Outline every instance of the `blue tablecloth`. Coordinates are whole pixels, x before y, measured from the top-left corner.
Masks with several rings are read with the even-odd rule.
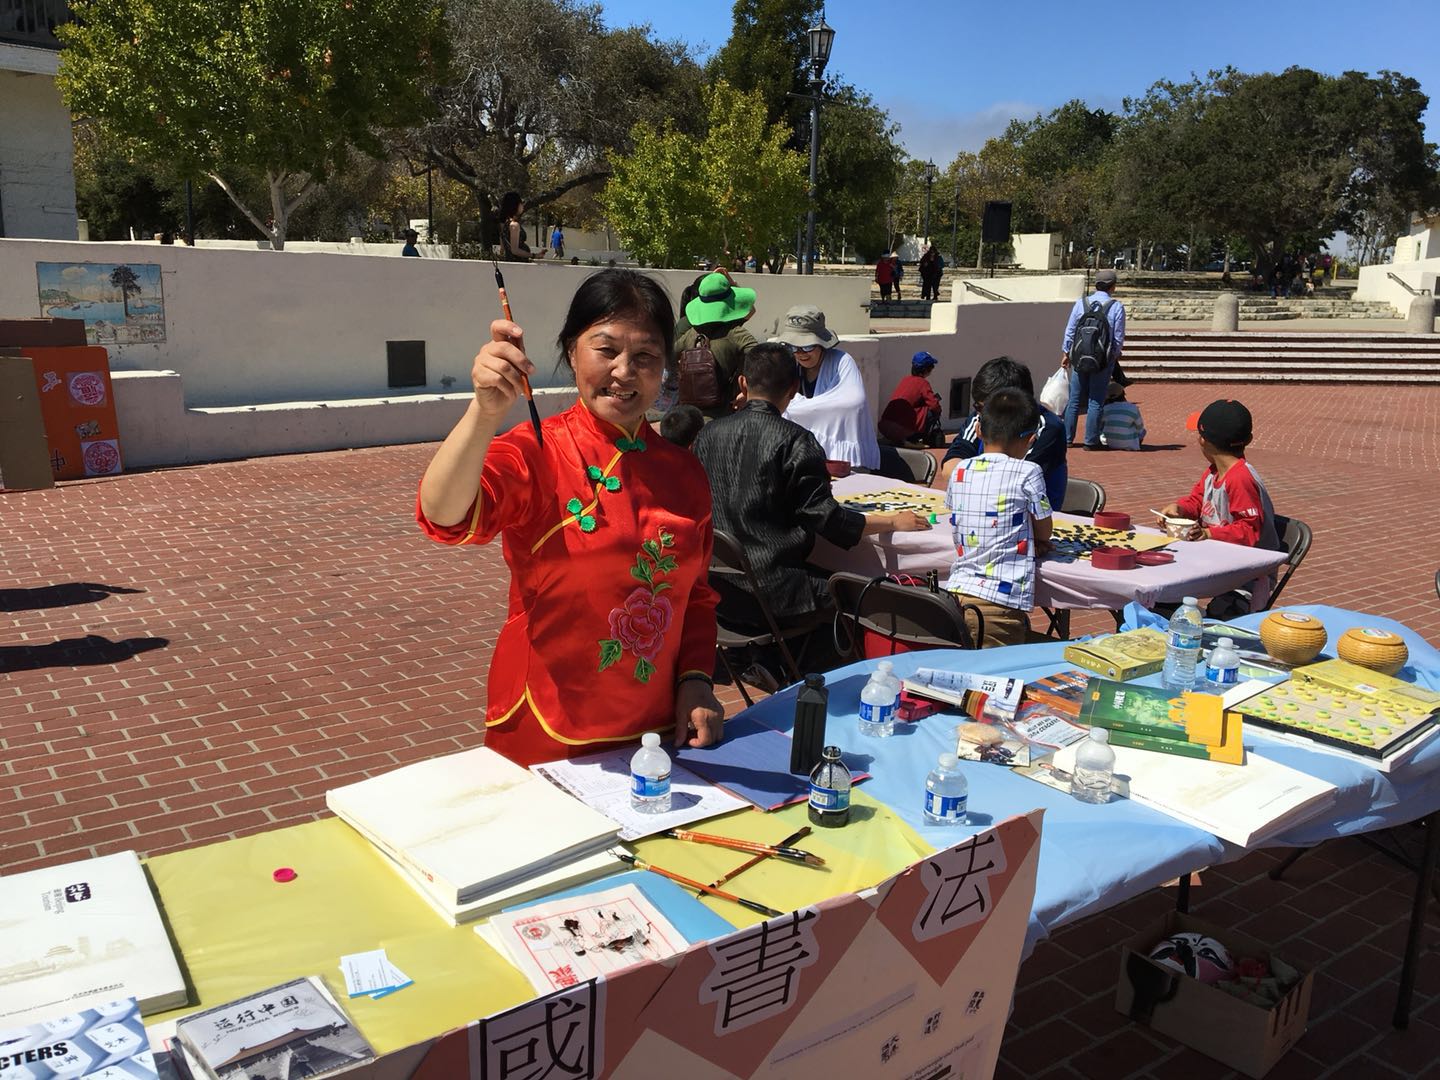
[[[1039,806],[1045,809],[1038,879],[1026,950],[1063,924],[1114,905],[1189,871],[1238,858],[1246,852],[1206,832],[1130,800],[1115,800],[1103,806],[1083,804],[1065,794],[997,766],[965,763],[972,826],[980,827]],[[1252,728],[1245,735],[1246,749],[1337,785],[1337,802],[1317,817],[1265,842],[1265,846],[1310,846],[1327,839],[1402,824],[1440,808],[1440,738],[1432,739],[1405,765],[1389,775],[1349,758],[1277,740]],[[859,695],[877,661],[864,661],[829,673],[828,741],[872,758],[866,793],[887,804],[939,848],[961,838],[964,828],[926,826],[923,816],[924,779],[942,751],[953,750],[954,716],[935,716],[912,725],[899,723],[893,738],[869,740],[856,729]],[[1071,666],[1063,660],[1063,641],[980,651],[936,650],[895,656],[895,672],[904,678],[921,666],[1036,679]],[[1291,607],[1322,619],[1333,643],[1344,630],[1357,625],[1384,627],[1405,637],[1411,662],[1399,677],[1440,691],[1440,652],[1412,631],[1391,620],[1326,606]],[[771,726],[788,731],[793,720],[794,687],[756,704],[749,714]],[[1235,620],[1238,626],[1255,627],[1262,615]]]

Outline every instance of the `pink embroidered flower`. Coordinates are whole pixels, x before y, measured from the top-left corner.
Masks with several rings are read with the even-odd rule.
[[[673,610],[670,600],[664,596],[652,596],[647,588],[637,587],[620,607],[611,610],[609,617],[613,637],[620,641],[624,648],[647,660],[653,660],[662,648],[664,635],[669,628],[673,618]]]

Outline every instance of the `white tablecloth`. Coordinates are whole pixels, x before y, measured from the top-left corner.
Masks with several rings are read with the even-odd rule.
[[[1124,571],[1096,570],[1088,560],[1060,561],[1051,556],[1039,563],[1035,599],[1037,607],[1117,609],[1134,600],[1149,608],[1161,602],[1179,602],[1184,596],[1211,597],[1245,585],[1286,560],[1286,554],[1208,540],[1193,542],[1176,541],[1168,549],[1176,555],[1173,563]],[[871,534],[848,552],[818,538],[810,561],[829,571],[845,570],[873,577],[885,573],[903,573],[921,576],[933,568],[945,578],[955,557],[951,527],[941,523],[928,531]],[[836,497],[883,490],[932,490],[871,474],[854,474],[833,482]],[[1085,518],[1057,514],[1056,520],[1089,521]],[[1138,524],[1141,514],[1132,514],[1138,531],[1157,531]]]

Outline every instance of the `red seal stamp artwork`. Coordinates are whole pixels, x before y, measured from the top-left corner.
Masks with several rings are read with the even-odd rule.
[[[82,443],[82,454],[86,476],[115,474],[121,472],[121,461],[117,442],[113,440],[99,440]]]
[[[104,404],[106,400],[106,389],[103,374],[96,372],[78,372],[68,375],[69,390],[73,400],[80,405],[89,406],[96,406]]]

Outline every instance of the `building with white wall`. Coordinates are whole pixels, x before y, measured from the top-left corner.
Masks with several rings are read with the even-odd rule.
[[[1389,302],[1401,313],[1406,312],[1416,293],[1424,292],[1435,295],[1440,276],[1440,212],[1413,214],[1407,235],[1396,237],[1391,263],[1360,267],[1354,299]]]
[[[1061,269],[1064,251],[1064,238],[1062,233],[1012,234],[1013,261],[1023,269],[1044,271]]]
[[[0,237],[76,239],[77,223],[70,114],[62,101],[54,80],[59,68],[60,45],[52,33],[54,26],[70,17],[65,0],[0,0]]]

